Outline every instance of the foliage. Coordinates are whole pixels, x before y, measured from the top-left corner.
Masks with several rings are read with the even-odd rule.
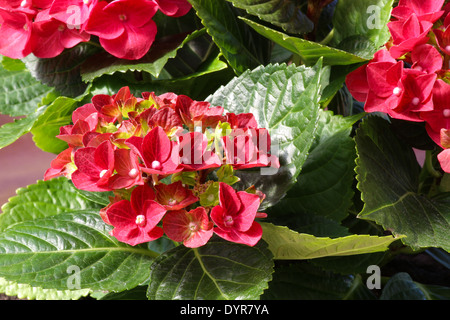
[[[385,112],[369,112],[349,93],[355,88],[345,82],[352,72],[368,65],[381,48],[389,47],[391,35],[388,25],[397,3],[391,0],[335,1],[299,0],[272,1],[250,0],[203,0],[167,1],[190,7],[189,12],[171,11],[155,0],[150,7],[160,10],[149,17],[157,27],[150,49],[137,59],[120,57],[104,49],[108,42],[115,43],[112,52],[117,53],[119,47],[105,32],[98,36],[94,19],[89,22],[90,40],[80,42],[51,57],[39,57],[25,50],[20,57],[8,57],[4,49],[0,67],[0,113],[17,119],[0,127],[0,149],[30,132],[37,147],[56,156],[69,148],[60,136],[63,128],[74,124],[74,111],[102,95],[112,97],[126,87],[135,98],[149,92],[155,98],[169,92],[224,109],[224,113],[252,114],[259,128],[269,129],[273,152],[278,156],[280,168],[246,168],[239,171],[224,167],[210,176],[211,180],[231,185],[235,190],[264,196],[255,219],[262,228],[262,236],[257,244],[227,240],[211,231],[208,243],[192,247],[161,234],[152,241],[136,244],[119,241],[112,225],[105,220],[105,213],[119,197],[130,197],[131,191],[82,189],[69,175],[42,179],[35,184],[18,189],[16,195],[3,205],[0,217],[0,292],[26,299],[68,299],[233,300],[240,299],[257,300],[334,299],[339,300],[450,299],[449,282],[421,283],[413,275],[399,269],[393,274],[382,274],[382,287],[368,288],[371,277],[370,266],[390,267],[399,256],[415,257],[425,255],[431,257],[436,265],[448,270],[450,245],[450,221],[449,174],[442,169],[438,157],[444,147],[429,138],[424,122],[395,119]],[[206,208],[216,208],[222,191],[218,183],[198,193],[200,204]],[[184,171],[169,178],[161,175],[162,184],[180,180],[186,185],[195,185],[195,175]],[[425,164],[417,162],[416,152],[426,154]],[[214,123],[216,138],[225,127]],[[115,125],[101,127],[104,132],[117,130]],[[6,21],[6,9],[0,6],[0,17]]]

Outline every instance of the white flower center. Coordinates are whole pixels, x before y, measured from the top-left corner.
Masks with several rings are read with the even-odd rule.
[[[401,88],[397,87],[396,86],[393,90],[393,94],[397,96],[398,96],[400,95],[402,91]]]
[[[134,168],[132,168],[129,172],[128,174],[130,178],[136,178],[138,174],[138,170]]]
[[[104,169],[106,170],[102,170],[99,175],[101,179],[105,174],[106,174],[108,170]]]
[[[144,215],[139,215],[135,217],[137,218],[136,219],[135,221],[136,225],[140,226],[144,226],[146,221],[146,219]]]
[[[161,168],[161,163],[158,161],[156,160],[152,162],[151,165],[152,169],[153,169],[157,170]]]
[[[413,102],[411,103],[415,106],[418,106],[420,102],[420,99],[418,97],[414,97],[411,102]]]
[[[226,226],[230,226],[233,225],[234,221],[233,222],[233,217],[229,216],[225,216],[224,221],[224,222]]]

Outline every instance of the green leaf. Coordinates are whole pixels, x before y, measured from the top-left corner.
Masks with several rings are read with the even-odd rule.
[[[155,300],[254,300],[259,298],[271,279],[273,270],[272,256],[265,243],[261,241],[254,247],[238,244],[216,238],[210,240],[206,245],[194,249],[178,246],[157,258],[151,268],[151,280],[147,294],[149,299]]]
[[[14,119],[14,121],[6,123],[0,127],[0,149],[5,147],[11,144],[21,137],[29,132],[40,115],[45,111],[45,107],[38,109],[35,113],[28,116],[24,118],[18,119]]]
[[[45,111],[34,124],[31,131],[35,145],[44,151],[57,154],[67,148],[67,143],[55,137],[60,133],[60,127],[70,124],[72,120],[72,112],[77,108],[77,101],[71,98],[60,96],[52,103],[47,107]]]
[[[47,86],[55,88],[61,95],[73,98],[75,98],[83,94],[88,89],[88,84],[82,81],[80,70],[81,70],[81,65],[91,56],[101,50],[97,47],[89,43],[82,43],[74,47],[66,50],[56,57],[44,59],[38,58],[31,54],[21,60],[25,63],[27,68],[36,79]]]
[[[450,194],[443,194],[438,198],[429,198],[418,193],[419,187],[419,167],[413,150],[407,145],[397,138],[390,128],[390,124],[385,120],[379,117],[372,116],[365,120],[357,132],[356,141],[358,158],[356,170],[358,183],[358,188],[361,192],[364,206],[358,217],[364,219],[373,221],[380,225],[386,230],[390,230],[393,234],[406,236],[404,243],[416,249],[426,247],[438,247],[450,251],[450,239],[447,234],[450,227]]]
[[[276,215],[278,211],[285,216],[290,215],[292,219],[304,213],[312,213],[340,223],[348,214],[348,210],[352,203],[355,161],[356,155],[354,142],[350,135],[354,123],[360,117],[342,117],[329,112],[321,111],[315,139],[297,182],[289,191],[285,199],[281,199],[281,203],[288,202],[291,210],[287,210],[285,205],[281,211],[275,206],[269,215]]]
[[[343,275],[336,274],[331,272],[323,271],[315,266],[305,263],[300,264],[293,264],[277,268],[273,276],[273,279],[269,285],[269,289],[267,289],[261,299],[268,300],[373,300],[377,298],[370,291],[362,280],[361,276],[356,276],[347,274]]]
[[[281,28],[288,33],[297,34],[302,34],[311,32],[315,28],[313,23],[302,10],[303,4],[293,0],[243,0],[226,0],[231,2],[234,6],[247,11],[251,15],[256,15],[259,19],[277,26]]]
[[[350,46],[349,42],[353,42],[353,46],[357,48],[361,46],[361,42],[371,43],[372,55],[382,46],[388,41],[390,36],[387,24],[390,20],[393,0],[361,0],[357,1],[349,0],[339,0],[336,6],[334,16],[333,14],[334,36],[331,43],[337,46],[346,42],[345,46],[348,48]]]
[[[408,273],[402,272],[396,274],[391,278],[389,280],[383,289],[380,300],[427,300],[425,294],[420,289],[412,280]]]
[[[290,36],[252,21],[244,18],[239,18],[241,19],[261,35],[269,39],[286,49],[299,56],[303,63],[308,65],[312,65],[322,58],[325,65],[348,65],[366,61],[366,58],[358,56],[348,52],[324,45],[298,37]]]
[[[65,290],[45,289],[38,287],[33,287],[27,284],[22,284],[0,278],[0,292],[1,292],[9,296],[16,296],[20,299],[35,300],[76,300],[86,296],[90,293],[88,289],[80,290]]]
[[[213,2],[209,0],[188,0],[192,5],[198,16],[201,20],[207,31],[221,51],[223,55],[235,72],[238,75],[249,69],[252,69],[264,63],[268,58],[269,52],[269,44],[264,38],[260,38],[258,34],[254,34],[250,28],[239,20],[232,6],[228,4],[225,0],[217,0]]]
[[[0,113],[3,114],[15,117],[16,116],[29,115],[35,112],[41,102],[49,93],[53,91],[53,88],[47,86],[34,79],[28,70],[19,68],[12,64],[16,64],[12,58],[8,62],[2,61],[3,67],[0,64]],[[6,70],[5,65],[10,67],[10,70]]]
[[[147,279],[150,266],[157,254],[141,246],[132,247],[119,242],[109,234],[111,227],[105,224],[97,212],[80,211],[78,212],[63,213],[56,215],[22,222],[11,225],[0,233],[0,276],[7,280],[45,289],[66,290],[77,290],[88,289],[92,291],[100,290],[116,292],[133,288],[141,284]]]
[[[94,55],[85,61],[81,67],[81,71],[82,81],[89,82],[105,74],[111,75],[117,72],[136,71],[147,72],[156,77],[158,77],[169,59],[174,58],[176,55],[178,50],[190,41],[204,34],[204,30],[194,31],[191,35],[179,34],[171,36],[155,41],[148,53],[141,59],[132,61],[123,59],[119,59],[105,52],[102,52]]]
[[[345,256],[386,251],[391,243],[399,239],[392,236],[382,236],[382,237],[366,235],[352,235],[333,239],[326,237],[317,237],[307,234],[298,233],[282,226],[278,226],[268,223],[261,223],[263,230],[263,240],[267,242],[269,246],[269,250],[273,253],[274,259],[281,260],[315,259],[316,258],[338,256]]]
[[[272,145],[280,160],[281,166],[279,170],[272,168],[259,168],[255,170],[240,170],[235,173],[242,180],[238,182],[244,190],[253,185],[267,195],[264,204],[265,208],[275,203],[282,197],[292,185],[300,172],[312,143],[311,137],[315,132],[319,115],[319,104],[323,74],[320,62],[312,68],[303,66],[287,65],[276,65],[261,66],[251,71],[246,72],[230,81],[226,86],[222,87],[206,99],[213,105],[222,106],[227,112],[242,113],[252,113],[255,117],[259,127],[268,129],[271,135]]]
[[[44,181],[37,181],[37,183],[17,190],[15,196],[9,199],[9,201],[2,206],[2,214],[0,214],[0,231],[4,230],[10,226],[19,222],[32,221],[36,219],[57,215],[64,212],[94,209],[100,210],[103,206],[96,203],[79,194],[78,190],[74,187],[71,181],[63,177]]]

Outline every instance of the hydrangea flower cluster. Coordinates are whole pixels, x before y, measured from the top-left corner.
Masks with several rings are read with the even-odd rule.
[[[355,99],[365,103],[364,107],[366,112],[383,112],[396,119],[418,122],[425,122],[427,132],[434,142],[444,149],[438,156],[442,169],[446,172],[450,172],[450,86],[449,82],[450,56],[450,4],[444,4],[444,0],[400,0],[397,7],[392,10],[392,20],[387,24],[391,37],[384,47],[374,54],[374,58],[367,64],[358,68],[347,76],[346,83],[349,90]]]
[[[64,49],[73,47],[80,43],[89,41],[92,36],[98,36],[101,45],[106,51],[119,58],[133,60],[143,57],[148,51],[153,43],[157,33],[157,27],[152,18],[158,10],[167,16],[176,17],[184,15],[192,8],[187,0],[116,0],[112,1],[98,0],[0,0],[0,32],[2,36],[0,40],[0,54],[11,58],[20,59],[32,53],[39,58],[50,58],[59,55]]]
[[[234,174],[236,170],[269,166],[279,168],[278,158],[271,154],[271,140],[267,129],[259,128],[252,113],[224,113],[223,107],[213,106],[204,101],[196,101],[186,96],[169,93],[157,96],[152,92],[144,92],[141,97],[134,97],[127,86],[114,95],[95,95],[89,103],[77,108],[72,115],[73,124],[62,126],[57,137],[68,143],[68,148],[60,153],[52,162],[44,177],[45,181],[61,175],[71,179],[76,188],[90,192],[113,191],[114,197],[110,198],[110,204],[99,212],[104,221],[114,227],[110,233],[120,241],[133,245],[155,240],[166,234],[167,237],[188,247],[203,246],[215,234],[227,240],[252,246],[258,242],[262,235],[262,228],[255,219],[267,216],[257,211],[265,196],[253,187],[243,191],[237,191],[231,186],[240,179]]]

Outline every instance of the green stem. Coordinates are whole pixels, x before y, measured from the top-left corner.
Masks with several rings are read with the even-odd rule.
[[[328,45],[329,42],[333,39],[335,31],[335,28],[333,28],[329,33],[320,43],[322,45]]]
[[[431,176],[435,178],[439,178],[442,176],[440,172],[434,168],[433,163],[433,158],[432,151],[427,149],[426,154],[424,165],[426,169],[430,174]]]

